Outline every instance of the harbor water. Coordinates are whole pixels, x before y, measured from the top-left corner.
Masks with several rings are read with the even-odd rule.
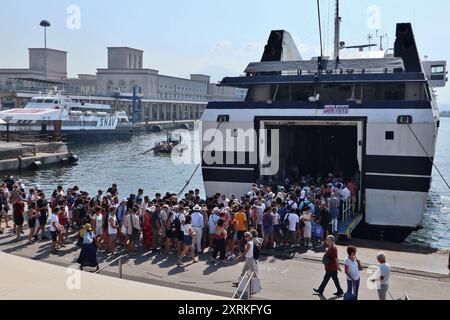
[[[106,190],[112,183],[117,183],[121,197],[127,196],[131,193],[137,193],[138,188],[143,188],[146,194],[152,195],[157,192],[180,192],[195,169],[200,159],[195,158],[191,155],[198,150],[198,136],[192,132],[183,136],[183,141],[190,146],[190,154],[184,155],[183,160],[187,160],[191,156],[193,159],[182,164],[173,161],[170,156],[155,156],[152,152],[142,154],[156,145],[154,144],[166,138],[166,133],[137,135],[132,138],[131,142],[114,142],[90,144],[70,144],[69,148],[80,158],[78,165],[61,167],[45,168],[40,171],[23,173],[20,176],[28,188],[39,185],[49,197],[58,184],[67,187],[77,185],[82,189],[94,194],[100,189]],[[450,192],[435,170],[432,188],[427,206],[422,230],[414,233],[408,238],[407,242],[438,248],[450,249]],[[442,118],[436,154],[436,163],[446,178],[450,181],[450,118]],[[187,190],[197,188],[204,192],[201,170],[197,170]]]

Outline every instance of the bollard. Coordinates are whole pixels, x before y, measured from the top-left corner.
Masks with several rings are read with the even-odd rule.
[[[119,259],[119,278],[122,279],[123,277],[122,269],[123,265],[122,259],[123,258]]]

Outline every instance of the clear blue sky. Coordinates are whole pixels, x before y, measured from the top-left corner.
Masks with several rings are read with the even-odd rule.
[[[209,73],[215,81],[226,75],[236,75],[243,71],[248,62],[259,60],[271,29],[285,29],[291,32],[299,46],[303,57],[308,58],[318,53],[318,32],[315,0],[282,0],[278,1],[260,0],[173,0],[169,1],[139,0],[69,0],[0,0],[0,37],[2,44],[0,51],[0,68],[27,68],[27,47],[43,47],[43,37],[39,23],[41,19],[48,19],[52,24],[48,34],[48,47],[69,51],[68,61],[69,75],[74,76],[79,73],[95,73],[97,68],[106,67],[106,46],[130,46],[145,50],[144,67],[157,69],[164,74],[187,77],[190,73]],[[450,23],[448,17],[450,10],[450,1],[446,0],[341,0],[342,37],[349,44],[362,44],[367,42],[367,34],[376,32],[368,27],[367,21],[371,16],[366,12],[372,4],[380,8],[380,20],[381,32],[389,34],[392,46],[396,22],[413,22],[421,56],[427,55],[432,59],[444,59],[450,61]],[[333,8],[334,0],[320,0],[322,8],[322,19],[327,47],[331,49]],[[80,7],[81,28],[72,30],[67,27],[67,9],[71,4]],[[450,104],[450,86],[439,91],[441,103]]]

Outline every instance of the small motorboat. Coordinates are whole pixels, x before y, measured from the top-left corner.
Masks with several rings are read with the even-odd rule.
[[[182,140],[182,139],[181,135],[178,140],[174,139],[171,132],[167,134],[167,139],[156,144],[153,150],[155,154],[171,154],[174,150],[174,148],[177,153],[181,153],[188,148],[186,145],[181,144]]]

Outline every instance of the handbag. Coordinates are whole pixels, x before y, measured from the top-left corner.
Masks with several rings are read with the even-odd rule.
[[[358,270],[361,271],[365,270],[364,269],[364,267],[359,259],[357,259],[358,266]]]
[[[260,293],[262,289],[260,279],[258,278],[253,278],[251,281],[252,290],[252,294],[256,294]]]
[[[328,257],[326,253],[325,253],[322,259],[322,263],[325,265],[329,265],[331,262],[330,258]]]

